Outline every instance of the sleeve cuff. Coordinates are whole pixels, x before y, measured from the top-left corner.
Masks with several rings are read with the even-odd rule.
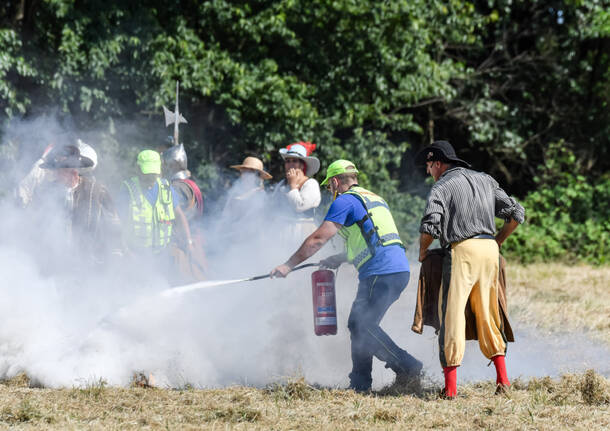
[[[422,223],[419,230],[420,233],[425,233],[431,236],[436,239],[440,238],[440,229],[439,229],[435,226],[431,224],[426,223]]]
[[[498,217],[508,221],[512,218],[520,224],[524,223],[525,215],[525,211],[523,206],[516,202],[511,206],[502,210],[498,215]]]

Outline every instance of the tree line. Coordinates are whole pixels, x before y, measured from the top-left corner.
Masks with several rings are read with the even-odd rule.
[[[389,200],[409,241],[414,239],[426,191],[423,169],[414,165],[414,153],[434,139],[449,139],[463,158],[496,177],[507,190],[525,200],[537,230],[526,235],[558,243],[553,256],[574,255],[603,263],[608,248],[610,180],[608,173],[610,150],[610,0],[487,0],[483,1],[397,0],[165,1],[71,0],[13,0],[0,4],[0,103],[5,119],[35,117],[52,109],[80,130],[90,130],[118,119],[135,124],[144,131],[140,141],[114,135],[120,152],[165,139],[159,107],[172,104],[176,79],[182,84],[181,108],[190,122],[181,135],[189,150],[191,168],[207,194],[217,193],[220,169],[253,154],[263,159],[279,175],[277,149],[300,139],[316,142],[323,167],[338,157],[352,159],[365,174],[363,181]],[[524,257],[536,252],[523,233],[506,246]],[[555,226],[567,223],[592,226],[587,233],[557,230]],[[574,234],[592,238],[584,242],[596,252],[571,245]],[[562,214],[537,214],[546,207],[570,214],[569,220],[556,219]],[[573,205],[560,199],[573,194],[590,204]],[[533,195],[553,189],[541,198]]]

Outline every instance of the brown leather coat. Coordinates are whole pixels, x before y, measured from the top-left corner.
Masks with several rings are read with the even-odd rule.
[[[437,334],[440,328],[440,324],[438,312],[438,300],[443,274],[443,260],[448,259],[445,263],[445,268],[450,268],[450,253],[444,249],[431,249],[422,263],[418,283],[417,300],[412,330],[421,335],[424,325],[435,327]],[[506,260],[500,255],[500,272],[499,276],[500,286],[498,293],[498,298],[501,322],[501,329],[507,342],[514,342],[514,335],[508,318],[507,309],[506,285],[507,285],[505,272]],[[468,302],[465,309],[466,319],[466,340],[478,340],[475,317]]]

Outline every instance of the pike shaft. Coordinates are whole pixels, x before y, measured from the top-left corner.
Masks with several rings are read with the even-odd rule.
[[[179,81],[176,81],[176,89],[175,110],[174,135],[174,145],[179,145],[179,121],[180,117],[179,108]]]

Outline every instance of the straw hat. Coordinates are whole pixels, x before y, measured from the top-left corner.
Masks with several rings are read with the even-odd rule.
[[[287,148],[283,148],[279,150],[281,157],[285,160],[288,158],[302,159],[306,166],[306,170],[305,174],[307,177],[311,177],[320,170],[320,161],[315,157],[310,156],[311,152],[315,149],[316,145],[308,142],[300,142],[289,145]]]
[[[233,165],[229,167],[241,171],[242,169],[246,169],[253,170],[258,172],[260,177],[264,180],[268,180],[273,177],[263,169],[263,162],[259,159],[255,157],[246,157],[243,162],[239,165]]]

